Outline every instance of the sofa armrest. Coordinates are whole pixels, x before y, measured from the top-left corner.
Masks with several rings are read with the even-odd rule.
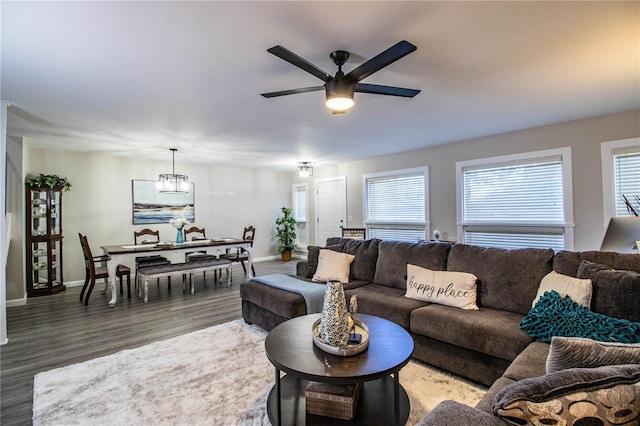
[[[301,260],[303,261],[299,261],[296,265],[296,274],[297,276],[306,277],[307,265],[307,261],[305,260]]]
[[[510,425],[507,422],[492,414],[473,408],[452,400],[446,400],[437,405],[431,412],[417,423],[418,426],[423,426],[462,425],[485,426],[501,426]]]

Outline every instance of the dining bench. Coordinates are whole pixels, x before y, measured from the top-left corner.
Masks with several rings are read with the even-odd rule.
[[[138,287],[138,297],[143,297],[146,304],[148,301],[148,283],[150,279],[175,276],[181,276],[190,275],[190,288],[192,295],[195,291],[195,274],[201,272],[214,271],[226,269],[227,273],[227,286],[231,288],[232,261],[225,259],[204,259],[202,260],[197,260],[181,263],[143,267],[138,269],[138,279],[136,283]],[[183,291],[185,288],[185,283],[183,279]],[[138,284],[144,283],[143,287]]]

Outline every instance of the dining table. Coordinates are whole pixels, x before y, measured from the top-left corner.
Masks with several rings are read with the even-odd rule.
[[[109,306],[114,307],[117,301],[116,272],[118,265],[122,263],[125,259],[133,257],[166,254],[180,254],[189,252],[193,252],[196,247],[198,252],[204,252],[211,254],[232,249],[242,249],[246,251],[248,255],[248,261],[247,272],[252,279],[252,270],[253,256],[252,241],[230,238],[221,238],[219,239],[211,239],[187,241],[182,243],[170,242],[161,242],[150,244],[129,244],[109,245],[101,246],[103,253],[108,257],[107,264],[109,284],[111,288],[111,298],[109,301]]]

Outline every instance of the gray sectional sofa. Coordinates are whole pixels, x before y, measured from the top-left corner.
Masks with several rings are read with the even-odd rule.
[[[550,249],[525,249],[509,250],[448,243],[413,243],[373,240],[362,241],[342,238],[328,238],[326,248],[355,255],[350,272],[350,282],[344,286],[347,300],[354,294],[358,296],[358,311],[383,317],[400,325],[410,332],[415,342],[414,358],[473,380],[490,387],[486,395],[474,409],[451,401],[444,403],[423,420],[424,424],[447,424],[452,409],[459,411],[459,424],[505,424],[492,413],[493,399],[501,388],[520,380],[544,375],[549,345],[534,339],[520,329],[520,323],[530,310],[541,280],[552,271],[575,277],[584,260],[619,270],[640,272],[640,255],[602,252],[554,252]],[[479,310],[468,310],[406,298],[407,263],[438,271],[454,271],[475,274],[478,286],[477,303]],[[298,294],[251,281],[241,284],[242,311],[244,320],[269,330],[285,320],[307,313],[304,298]],[[612,280],[593,277],[592,311],[640,323],[640,288],[634,277],[622,282],[619,289]],[[297,263],[296,277],[309,282],[317,267],[319,247],[310,247],[308,260]]]

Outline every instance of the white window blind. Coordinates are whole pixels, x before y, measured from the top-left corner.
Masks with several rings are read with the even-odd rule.
[[[307,188],[303,186],[299,186],[294,188],[294,218],[298,221],[307,221]]]
[[[309,231],[308,220],[308,185],[306,184],[294,184],[292,187],[293,216],[296,221],[296,248],[299,249],[307,248],[309,240],[308,235]]]
[[[488,232],[477,231],[472,228],[465,230],[465,244],[493,247],[497,247],[510,249],[527,248],[551,248],[557,251],[564,249],[564,237],[562,233],[537,230],[532,230],[526,233],[526,229],[520,232],[514,231],[506,231],[492,230]]]
[[[417,241],[425,238],[425,232],[424,227],[411,228],[409,227],[388,227],[372,225],[369,225],[368,230],[368,238],[375,238],[383,240],[391,240],[400,241],[417,242]]]
[[[552,248],[557,251],[567,248],[568,229],[573,218],[566,216],[570,187],[570,180],[565,175],[570,169],[570,164],[565,164],[571,151],[565,151],[532,153],[459,163],[460,182],[459,237],[468,244],[514,249],[530,247],[543,248]]]
[[[564,223],[563,207],[562,162],[558,159],[538,163],[464,171],[464,222],[469,223],[473,222],[530,223]]]
[[[406,223],[410,222],[419,223],[425,223],[425,201],[424,174],[414,174],[412,175],[383,177],[367,179],[367,194],[368,204],[367,209],[368,215],[367,222]]]
[[[636,206],[636,197],[640,197],[640,148],[635,152],[624,152],[627,150],[622,150],[614,151],[613,159],[614,163],[615,195],[615,212],[616,216],[630,216],[624,202],[623,195],[625,195],[632,205]]]
[[[384,174],[368,175],[364,176],[365,192],[365,222],[367,226],[367,235],[371,238],[405,241],[416,241],[425,237],[425,227],[427,220],[426,196],[427,190],[427,168],[391,172]]]

